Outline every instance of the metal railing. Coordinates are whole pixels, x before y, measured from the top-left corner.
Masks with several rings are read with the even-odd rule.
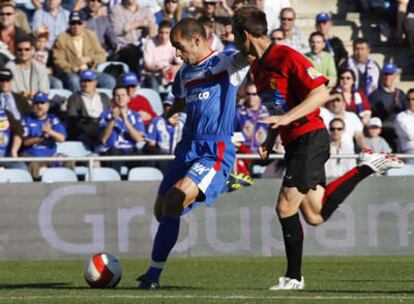
[[[76,157],[63,156],[43,157],[20,157],[16,158],[6,157],[0,157],[0,163],[21,162],[66,162],[68,161],[88,163],[88,168],[90,180],[93,180],[93,174],[94,162],[99,161],[143,161],[165,161],[174,159],[174,155],[148,155],[126,156],[106,156],[90,155],[92,156]],[[331,159],[359,159],[361,155],[359,154],[345,154],[341,155],[331,155]],[[243,159],[260,160],[259,154],[236,154],[236,159]],[[396,156],[402,159],[414,159],[414,154],[398,154],[397,152]],[[268,159],[284,159],[284,154],[271,154]]]

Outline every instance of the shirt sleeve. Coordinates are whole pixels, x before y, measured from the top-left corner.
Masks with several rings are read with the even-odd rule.
[[[50,120],[51,118],[52,129],[59,133],[63,134],[65,138],[67,137],[67,133],[65,128],[64,126],[57,117],[51,117]]]
[[[231,84],[235,86],[239,86],[242,83],[246,76],[250,68],[249,64],[243,55],[239,52],[235,52],[229,55],[225,52],[224,51],[224,56],[228,56],[227,70],[228,70]]]
[[[287,58],[285,68],[282,72],[286,74],[291,77],[290,85],[292,86],[292,90],[299,99],[301,101],[306,98],[310,91],[320,86],[328,83],[328,79],[321,74],[313,65],[308,59],[293,49],[286,54]]]
[[[184,85],[182,79],[182,75],[185,65],[183,65],[176,74],[172,86],[172,93],[175,97],[177,99],[184,99],[185,97],[185,92]]]
[[[146,139],[151,142],[156,142],[157,138],[157,131],[156,127],[158,119],[153,119],[149,125],[146,134]]]
[[[135,120],[134,128],[140,132],[146,133],[145,132],[145,126],[141,117],[139,113],[134,112]]]

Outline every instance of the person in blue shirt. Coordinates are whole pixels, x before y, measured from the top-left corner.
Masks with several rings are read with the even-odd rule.
[[[141,154],[141,152],[137,145],[145,140],[145,127],[142,119],[139,113],[133,111],[128,108],[129,97],[128,92],[128,88],[124,86],[116,86],[113,91],[113,101],[112,108],[105,110],[100,117],[98,130],[103,147],[100,154],[103,155],[136,155]],[[141,163],[125,162],[118,162],[106,162],[104,166],[109,166],[119,171],[123,165],[130,167],[139,166]]]
[[[180,216],[199,204],[211,205],[218,196],[225,188],[226,182],[229,177],[235,161],[235,148],[231,140],[233,132],[236,106],[236,92],[247,73],[250,66],[241,54],[232,52],[226,53],[218,53],[211,50],[209,46],[206,33],[202,24],[195,19],[185,18],[178,22],[171,31],[170,38],[178,56],[185,62],[177,73],[173,83],[172,93],[176,99],[167,116],[185,110],[187,116],[183,132],[183,138],[175,150],[175,158],[168,172],[161,183],[154,209],[155,216],[159,222],[153,245],[150,265],[146,273],[137,278],[140,283],[138,289],[160,289],[159,279],[164,265],[179,236]]]
[[[50,105],[48,95],[42,91],[35,94],[32,100],[33,106],[33,115],[25,116],[22,122],[24,132],[23,135],[23,148],[22,155],[35,157],[52,156],[56,153],[57,147],[57,142],[64,142],[67,135],[66,129],[60,120],[52,114],[48,113]],[[34,179],[38,179],[40,176],[40,167],[48,167],[48,163],[38,162],[33,162],[29,164],[29,169]]]
[[[22,144],[23,133],[23,129],[20,121],[16,119],[12,113],[7,110],[0,109],[0,157],[7,157],[18,158],[18,152]],[[26,165],[21,162],[3,162],[5,163],[0,163],[0,167],[8,168],[12,168],[27,169]]]
[[[178,112],[170,117],[167,117],[169,109],[170,109],[174,101],[174,96],[170,93],[163,102],[163,114],[153,119],[149,125],[147,130],[146,139],[147,144],[146,149],[146,154],[173,154],[178,143],[181,140],[184,123]],[[159,169],[165,174],[167,171],[171,162],[169,161],[157,161],[152,165]]]

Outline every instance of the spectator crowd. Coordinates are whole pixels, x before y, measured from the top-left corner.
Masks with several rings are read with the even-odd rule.
[[[331,99],[320,112],[331,136],[331,154],[353,154],[367,148],[380,152],[414,153],[414,89],[405,92],[397,87],[399,69],[394,62],[385,62],[382,66],[371,58],[371,42],[364,38],[357,38],[352,43],[352,54],[348,54],[344,42],[334,35],[333,16],[325,11],[315,15],[315,29],[307,38],[296,24],[297,15],[289,0],[155,0],[151,1],[133,0],[79,0],[73,1],[47,0],[43,3],[32,0],[35,10],[30,11],[11,0],[1,0],[0,5],[0,149],[2,157],[37,156],[52,156],[57,154],[57,145],[65,141],[81,141],[87,149],[100,155],[119,155],[172,154],[181,137],[185,115],[165,116],[174,99],[171,93],[172,82],[182,64],[169,40],[171,28],[184,17],[198,18],[205,28],[210,46],[215,51],[235,51],[231,20],[235,10],[244,5],[255,5],[266,13],[269,37],[273,44],[288,46],[303,54],[314,64],[316,71],[330,79],[327,85],[331,92]],[[270,115],[258,96],[253,78],[249,77],[239,91],[234,141],[239,153],[254,153],[267,137],[267,126],[259,122]],[[400,44],[404,37],[412,48],[413,32],[414,0],[400,0],[395,12],[395,38]],[[355,165],[355,160],[333,159],[326,164],[327,176],[339,176]],[[6,168],[27,168],[35,179],[39,179],[43,167],[51,166],[50,162],[25,164],[16,162],[0,164]],[[103,162],[102,166],[110,166],[121,172],[121,166],[151,165],[166,171],[166,162]],[[265,163],[245,160],[237,162],[237,169],[246,174],[253,174],[254,164],[269,165]],[[142,88],[153,91],[163,101],[162,110],[156,111],[153,100],[139,93]],[[283,153],[279,137],[275,143],[274,153]],[[276,167],[280,173],[280,162]]]

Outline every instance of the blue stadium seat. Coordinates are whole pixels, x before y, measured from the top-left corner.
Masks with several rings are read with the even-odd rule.
[[[391,169],[386,172],[386,176],[414,176],[414,165],[412,164],[405,164],[403,168],[397,169]]]
[[[100,168],[93,168],[92,176],[93,178],[94,179],[90,180],[89,174],[89,170],[86,174],[85,177],[85,181],[120,181],[121,179],[120,175],[119,174],[115,169],[107,167],[102,167]]]
[[[153,109],[156,113],[157,115],[161,115],[163,112],[163,110],[161,98],[158,92],[152,89],[148,88],[139,88],[138,86],[136,93],[143,96],[147,98],[151,105]]]
[[[0,183],[16,183],[33,182],[33,181],[32,177],[28,171],[20,169],[3,169],[5,170],[0,170]]]
[[[163,179],[163,174],[159,169],[151,167],[137,167],[129,170],[128,176],[128,180],[131,181],[159,181]]]
[[[42,173],[41,180],[43,182],[49,183],[56,182],[74,182],[78,181],[77,177],[75,173],[75,172],[70,169],[66,168],[48,168]]]
[[[81,141],[64,141],[66,142],[58,143],[57,145],[57,149],[56,153],[59,153],[67,155],[65,156],[76,157],[81,157],[86,156],[91,154],[91,151],[87,149]]]
[[[111,100],[113,96],[112,91],[112,90],[104,88],[98,88],[95,90],[99,93],[103,93],[109,97]]]
[[[123,62],[119,61],[108,61],[103,63],[102,63],[97,66],[97,72],[101,72],[102,73],[108,66],[113,65],[121,65],[123,68],[123,73],[127,73],[129,72],[129,68],[127,64]]]
[[[48,96],[49,96],[49,100],[51,100],[56,96],[60,96],[65,98],[68,99],[73,93],[72,91],[65,89],[50,89]]]

